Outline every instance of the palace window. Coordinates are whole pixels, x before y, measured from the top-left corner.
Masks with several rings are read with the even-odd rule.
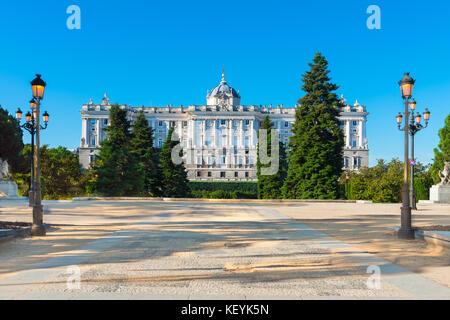
[[[289,127],[289,122],[286,122],[284,123],[285,127]]]
[[[158,125],[161,127],[163,126],[163,121],[159,121]]]
[[[358,122],[357,124],[357,121],[354,121],[352,122],[353,126],[357,126]]]
[[[245,177],[248,178],[249,177],[249,173],[247,172],[245,172]]]
[[[220,120],[220,124],[223,125],[227,124],[226,123],[226,120]]]
[[[220,176],[221,178],[225,178],[225,172],[220,172]]]
[[[234,172],[234,177],[238,178],[236,177],[238,177],[238,172]]]
[[[199,171],[197,171],[197,177],[200,177],[201,176],[201,172]]]
[[[209,172],[207,173],[208,177],[211,177],[211,172]]]

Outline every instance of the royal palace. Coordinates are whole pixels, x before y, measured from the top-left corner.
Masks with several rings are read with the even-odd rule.
[[[184,161],[189,180],[256,181],[257,144],[258,128],[267,114],[279,133],[280,141],[287,145],[295,118],[297,105],[287,107],[282,105],[241,105],[241,94],[229,85],[222,74],[221,83],[207,93],[205,105],[174,106],[170,105],[163,107],[133,107],[120,104],[120,108],[127,110],[129,119],[132,123],[141,109],[145,113],[150,126],[154,129],[154,147],[161,147],[168,134],[169,129],[172,125],[183,149],[183,154],[189,155],[189,161]],[[345,99],[341,97],[344,106],[340,111],[340,124],[345,136],[343,167],[354,171],[369,164],[369,152],[366,134],[366,123],[368,113],[365,106],[356,103],[352,106],[345,103]],[[101,104],[95,104],[91,101],[83,106],[81,111],[82,125],[82,137],[78,151],[81,164],[87,169],[99,152],[100,142],[106,138],[103,128],[108,126],[110,103],[106,93]]]

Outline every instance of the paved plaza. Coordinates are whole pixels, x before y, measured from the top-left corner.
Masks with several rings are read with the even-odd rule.
[[[360,299],[450,299],[450,253],[444,249],[427,244],[424,240],[397,240],[391,229],[399,225],[400,204],[378,204],[275,202],[127,201],[72,201],[66,202],[46,201],[44,221],[52,226],[46,237],[19,238],[0,244],[0,299],[337,299],[341,298]],[[413,215],[414,226],[450,225],[450,205],[421,205]],[[24,200],[1,200],[0,205],[0,221],[31,222],[31,211]]]

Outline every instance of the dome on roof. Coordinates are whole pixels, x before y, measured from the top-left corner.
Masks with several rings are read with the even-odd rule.
[[[217,96],[223,93],[230,95],[237,98],[239,95],[237,91],[230,86],[229,86],[225,80],[226,79],[222,79],[221,83],[217,86],[211,90],[211,91],[208,95],[208,97],[215,96]]]
[[[207,105],[219,105],[223,104],[240,105],[240,98],[239,91],[237,91],[227,84],[224,72],[222,75],[222,79],[219,85],[212,89],[207,95]]]

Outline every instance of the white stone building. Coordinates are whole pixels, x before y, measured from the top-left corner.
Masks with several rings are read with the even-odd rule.
[[[174,126],[184,152],[184,161],[190,180],[256,181],[257,143],[257,133],[260,125],[267,114],[279,133],[280,139],[283,143],[287,144],[291,135],[291,128],[295,118],[295,111],[298,105],[291,107],[264,105],[240,105],[240,93],[228,85],[223,74],[220,84],[207,93],[207,105],[192,105],[175,107],[171,105],[164,107],[132,107],[124,104],[119,107],[127,110],[129,119],[133,122],[138,112],[143,109],[150,126],[154,129],[154,147],[161,147],[166,138],[170,126]],[[346,135],[344,153],[344,168],[357,169],[363,166],[368,166],[368,151],[366,133],[366,118],[368,114],[363,106],[357,103],[353,106],[346,106],[341,112],[341,125]],[[109,110],[111,106],[106,94],[101,104],[96,105],[91,101],[87,104],[82,106],[82,136],[79,151],[80,161],[83,167],[87,168],[99,152],[99,143],[105,139],[105,133],[102,129],[108,125]]]

